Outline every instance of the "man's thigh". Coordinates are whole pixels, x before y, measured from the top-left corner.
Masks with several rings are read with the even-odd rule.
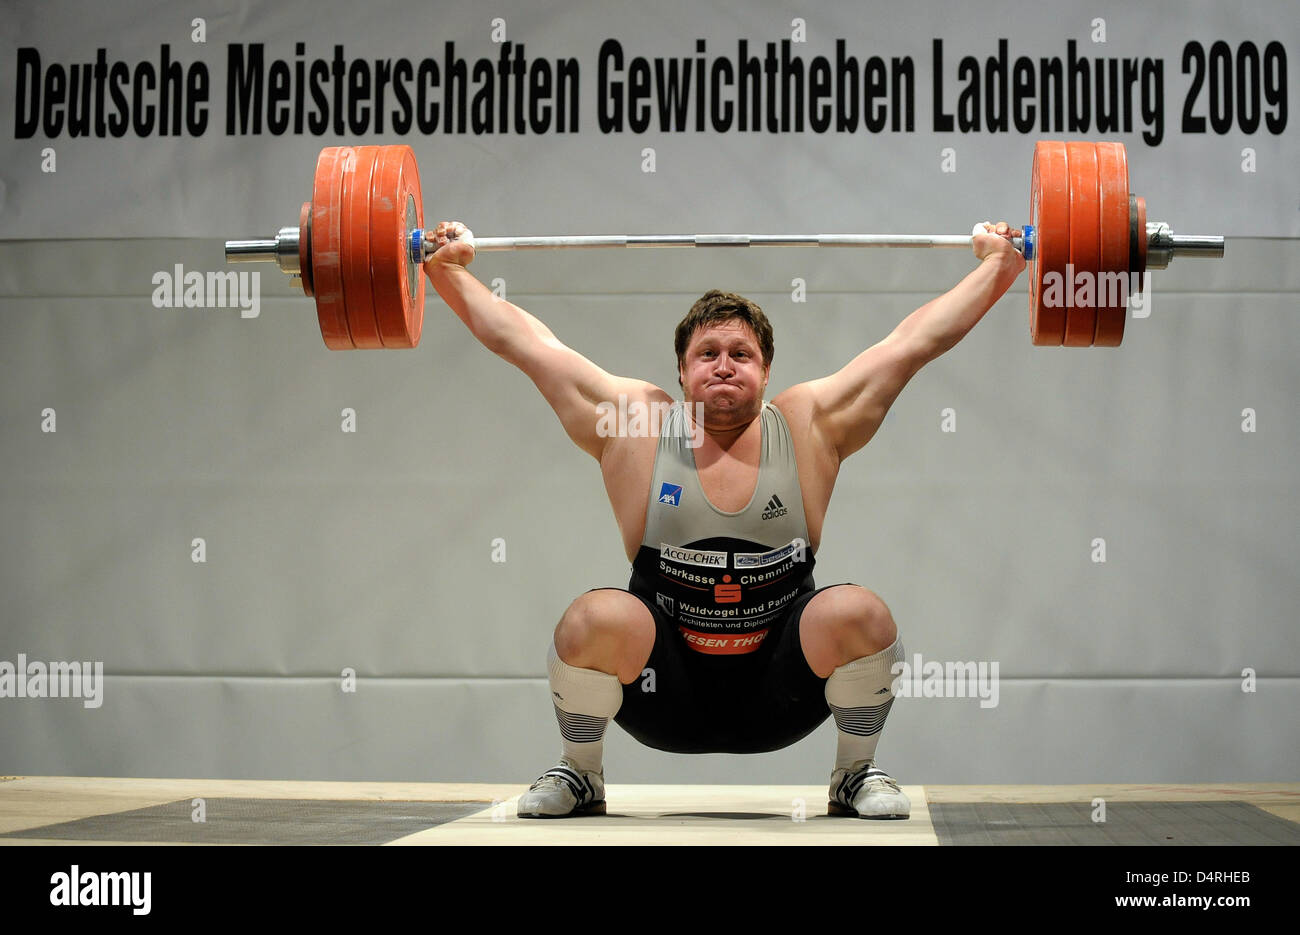
[[[799,596],[757,652],[743,656],[708,656],[688,649],[675,624],[647,599],[631,592],[646,605],[656,623],[655,643],[641,677],[624,685],[624,701],[615,721],[642,744],[666,751],[682,753],[756,753],[782,749],[810,734],[830,715],[824,696],[825,681],[810,669],[800,646],[799,625],[803,610],[820,589]]]

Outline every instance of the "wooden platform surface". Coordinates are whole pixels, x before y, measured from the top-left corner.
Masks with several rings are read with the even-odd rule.
[[[42,838],[37,829],[58,823],[184,801],[232,798],[355,801],[482,802],[484,807],[464,817],[389,842],[402,845],[453,844],[527,845],[532,844],[882,844],[936,846],[939,842],[929,816],[931,803],[1089,803],[1097,797],[1111,802],[1247,802],[1285,820],[1300,824],[1300,783],[1256,783],[1221,785],[903,786],[914,806],[910,820],[885,822],[827,818],[825,786],[610,785],[607,790],[608,816],[561,820],[518,820],[514,803],[525,787],[519,784],[271,781],[57,777],[0,777],[0,835],[0,844],[108,844],[133,842]]]

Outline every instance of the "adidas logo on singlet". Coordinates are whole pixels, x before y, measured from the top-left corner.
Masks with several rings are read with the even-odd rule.
[[[788,511],[778,496],[774,494],[768,502],[762,514],[761,519],[766,520],[779,517],[785,515]]]

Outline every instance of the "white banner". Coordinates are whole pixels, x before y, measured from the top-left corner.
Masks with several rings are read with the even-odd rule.
[[[1294,1],[1032,4],[1009,0],[955,6],[945,2],[797,4],[724,0],[706,5],[678,0],[616,8],[597,0],[553,5],[501,2],[330,1],[310,4],[47,3],[10,6],[0,54],[3,187],[0,238],[262,237],[297,221],[299,204],[309,199],[316,154],[327,145],[405,142],[416,149],[428,217],[463,217],[480,234],[770,232],[964,233],[979,218],[1026,221],[1032,142],[1042,138],[1119,140],[1127,145],[1132,189],[1177,232],[1256,236],[1300,236],[1300,157],[1291,105],[1300,26]]]

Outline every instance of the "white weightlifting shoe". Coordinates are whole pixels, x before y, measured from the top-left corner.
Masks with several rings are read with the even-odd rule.
[[[850,816],[871,819],[907,819],[910,815],[910,801],[897,784],[885,771],[874,766],[870,761],[864,760],[854,764],[850,769],[836,769],[832,775],[829,791],[828,816]]]
[[[518,818],[552,818],[588,815],[602,815],[606,813],[605,791],[602,773],[583,771],[563,756],[559,764],[542,775],[518,801],[517,814]]]

